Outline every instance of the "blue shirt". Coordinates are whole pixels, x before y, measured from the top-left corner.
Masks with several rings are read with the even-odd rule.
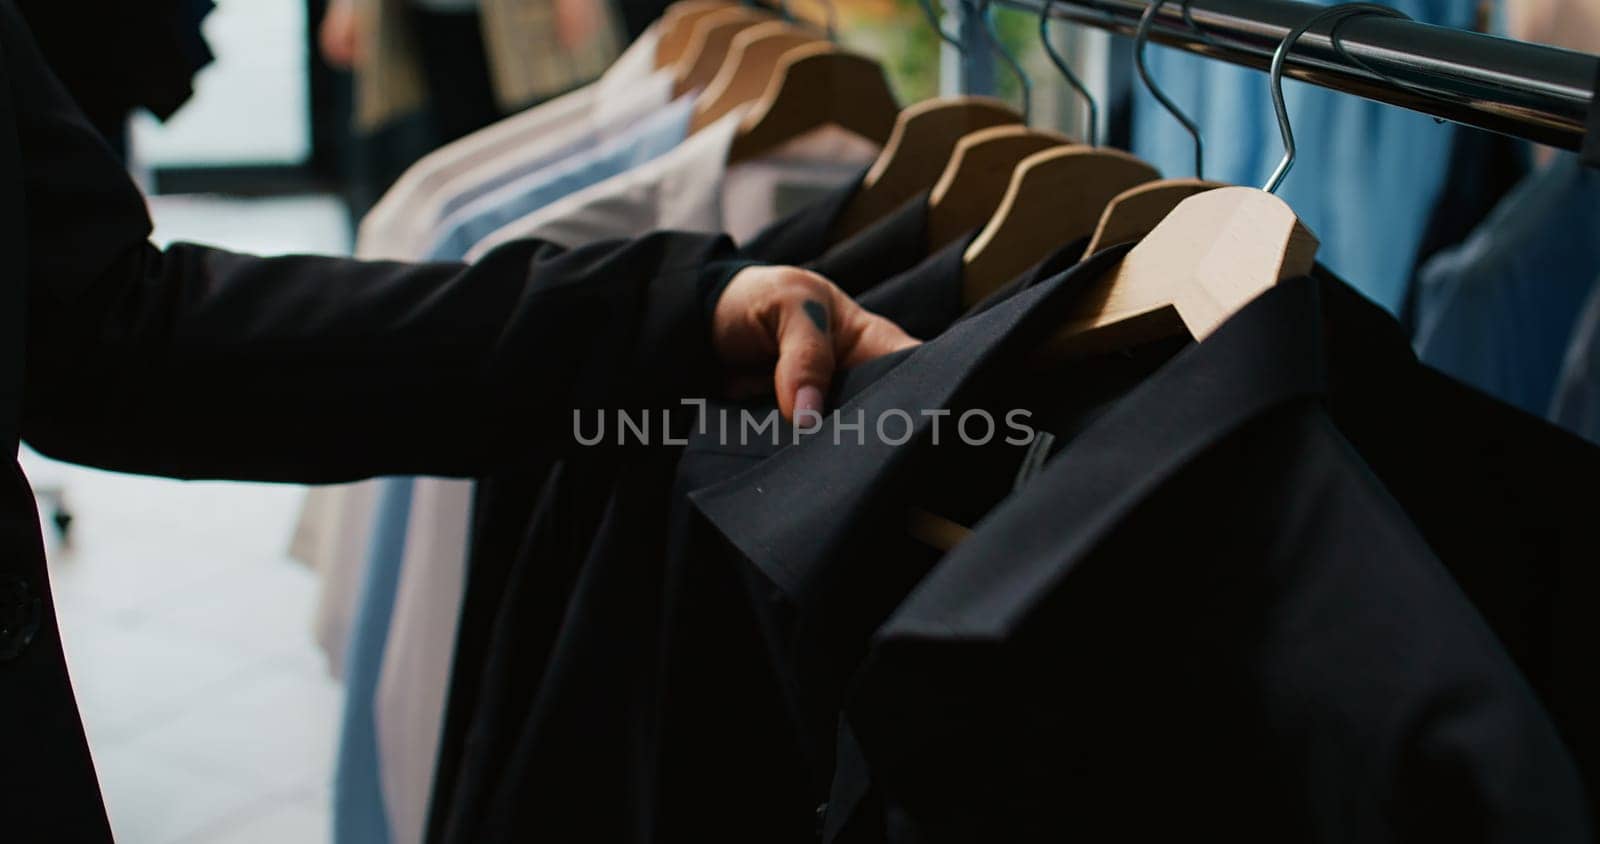
[[[434,260],[461,260],[477,243],[503,227],[558,200],[656,158],[677,146],[687,137],[694,104],[691,98],[682,97],[648,116],[621,133],[600,142],[597,146],[525,175],[465,205],[441,222],[428,256]]]
[[[1580,311],[1600,274],[1600,174],[1582,167],[1574,155],[1564,154],[1548,166],[1525,177],[1463,243],[1437,254],[1423,266],[1417,280],[1415,344],[1422,361],[1538,416],[1549,414]]]
[[[382,480],[364,572],[360,601],[350,635],[345,664],[345,695],[341,732],[334,779],[333,812],[333,840],[342,844],[388,844],[390,833],[380,779],[374,704],[394,605],[411,506],[414,481],[409,477]]]

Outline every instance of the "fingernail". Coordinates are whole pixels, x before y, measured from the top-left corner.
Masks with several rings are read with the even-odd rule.
[[[797,423],[802,413],[810,413],[819,419],[822,414],[823,406],[823,395],[819,389],[813,386],[803,386],[797,391],[794,406]]]

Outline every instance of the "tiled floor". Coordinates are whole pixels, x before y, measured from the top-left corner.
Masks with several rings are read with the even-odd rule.
[[[62,465],[27,453],[23,462],[35,484],[63,487],[76,518],[69,547],[56,542],[50,550],[51,571],[71,670],[115,832],[121,844],[312,844],[328,840],[329,787],[341,696],[309,634],[316,589],[313,574],[284,554],[302,490],[286,486],[176,482],[106,473]],[[319,198],[245,202],[179,197],[154,200],[158,239],[200,240],[244,250],[338,252],[346,248],[349,234],[336,204]]]

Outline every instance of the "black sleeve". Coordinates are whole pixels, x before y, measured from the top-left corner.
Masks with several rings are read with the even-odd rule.
[[[508,244],[470,268],[454,264],[409,265],[314,257],[255,258],[183,243],[161,251],[150,244],[151,225],[141,195],[48,71],[9,0],[0,0],[0,45],[17,112],[26,211],[28,310],[23,436],[48,456],[110,469],[178,477],[327,482],[385,474],[474,475],[574,446],[573,411],[671,406],[714,377],[706,301],[726,280],[726,269],[709,267],[736,254],[724,237],[668,233],[567,251],[537,241]]]

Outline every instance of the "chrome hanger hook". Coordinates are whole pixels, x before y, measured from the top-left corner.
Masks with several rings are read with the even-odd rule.
[[[984,24],[984,30],[993,52],[1003,59],[1017,79],[1022,90],[1022,114],[1025,125],[1031,118],[1032,81],[1022,67],[1019,61],[1004,45],[997,30],[992,16],[989,12],[992,0],[977,0],[973,12],[980,16]]]
[[[1262,188],[1264,192],[1275,193],[1295,162],[1297,152],[1283,91],[1282,79],[1287,58],[1298,39],[1323,20],[1336,19],[1327,36],[1338,50],[1337,29],[1348,18],[1369,15],[1403,18],[1408,17],[1394,8],[1372,3],[1348,3],[1325,9],[1288,33],[1275,50],[1270,67],[1269,80],[1273,105],[1285,150],[1283,158]]]
[[[1149,92],[1168,113],[1181,124],[1193,140],[1195,156],[1195,179],[1203,179],[1203,140],[1198,125],[1181,110],[1156,84],[1148,70],[1145,51],[1153,23],[1167,0],[1154,0],[1143,12],[1136,31],[1134,41],[1134,59],[1137,73]],[[1193,25],[1188,11],[1191,0],[1183,0],[1184,19]]]
[[[918,0],[919,5],[927,19],[929,25],[940,39],[956,49],[960,55],[965,56],[965,49],[960,39],[952,35],[943,28],[938,13],[934,8],[931,0]]]
[[[1088,125],[1087,140],[1090,145],[1096,145],[1098,141],[1098,105],[1092,94],[1071,69],[1067,61],[1057,50],[1051,41],[1048,28],[1049,14],[1054,0],[1045,0],[1041,4],[1038,22],[1039,34],[1044,49],[1050,60],[1067,81],[1081,96],[1087,104],[1088,114]]]

